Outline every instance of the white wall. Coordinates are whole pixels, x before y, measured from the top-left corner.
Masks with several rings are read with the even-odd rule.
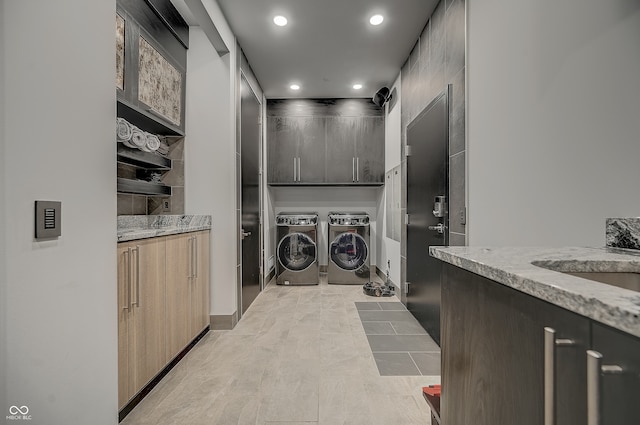
[[[328,238],[327,227],[328,213],[332,211],[364,211],[370,215],[370,259],[371,265],[376,265],[376,228],[377,200],[382,189],[377,187],[270,187],[270,191],[275,213],[286,212],[317,212],[319,220],[318,241],[318,260],[320,265],[328,265]],[[276,237],[275,230],[271,242],[271,251],[275,253]]]
[[[236,270],[237,254],[235,164],[236,141],[235,136],[235,42],[231,39],[228,44],[232,52],[222,57],[219,56],[200,27],[191,26],[190,31],[190,47],[188,51],[185,134],[185,211],[190,214],[212,214],[211,267],[211,315],[230,315],[236,311]],[[223,31],[225,24],[218,22],[217,27],[220,32],[232,38],[230,32]]]
[[[566,0],[562,2],[523,0],[510,1],[487,0],[468,3],[468,239],[470,245],[604,245],[605,217],[636,216],[640,215],[640,166],[640,3],[632,0]]]
[[[84,0],[69,0],[53,2],[24,0],[4,2],[1,15],[5,89],[1,100],[4,104],[4,150],[1,160],[6,179],[1,189],[5,213],[2,217],[5,249],[3,311],[6,316],[6,331],[0,344],[6,352],[2,381],[7,387],[7,396],[0,408],[2,415],[8,415],[10,405],[28,406],[32,424],[117,424],[117,329],[116,196],[114,50],[114,28],[115,2],[88,2]],[[34,240],[34,200],[62,200],[62,237],[41,243]]]
[[[387,261],[390,261],[390,279],[397,285],[401,285],[401,251],[400,242],[386,237],[386,230],[385,191],[381,191],[378,201],[377,212],[378,241],[377,260],[377,265],[384,274],[387,270]],[[385,173],[400,165],[401,161],[401,78],[399,74],[391,89],[396,88],[396,103],[392,111],[389,112],[389,103],[385,108],[386,112],[385,123]]]

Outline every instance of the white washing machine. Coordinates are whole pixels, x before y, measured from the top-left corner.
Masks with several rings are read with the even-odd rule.
[[[368,214],[363,212],[329,212],[328,229],[329,246],[327,278],[329,284],[363,284],[370,281],[370,227]]]
[[[316,213],[283,213],[276,215],[277,238],[276,257],[277,257],[276,270],[277,274],[276,283],[280,285],[317,285],[319,281],[319,274],[317,240],[317,233],[318,217]]]

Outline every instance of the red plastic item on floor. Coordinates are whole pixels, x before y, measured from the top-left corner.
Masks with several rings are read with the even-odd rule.
[[[423,395],[429,406],[431,410],[432,415],[432,425],[438,424],[439,425],[441,424],[440,415],[440,407],[441,389],[441,385],[431,385],[423,388],[422,387]]]

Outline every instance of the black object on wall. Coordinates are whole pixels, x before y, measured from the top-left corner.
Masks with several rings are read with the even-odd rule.
[[[279,99],[267,101],[268,184],[273,185],[341,185],[346,186],[371,185],[378,186],[384,184],[384,110],[378,107],[370,99]]]

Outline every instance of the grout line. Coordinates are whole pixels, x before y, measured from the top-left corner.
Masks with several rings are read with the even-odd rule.
[[[408,351],[409,356],[416,367],[421,376],[425,376],[413,358],[410,351],[409,353]]]

